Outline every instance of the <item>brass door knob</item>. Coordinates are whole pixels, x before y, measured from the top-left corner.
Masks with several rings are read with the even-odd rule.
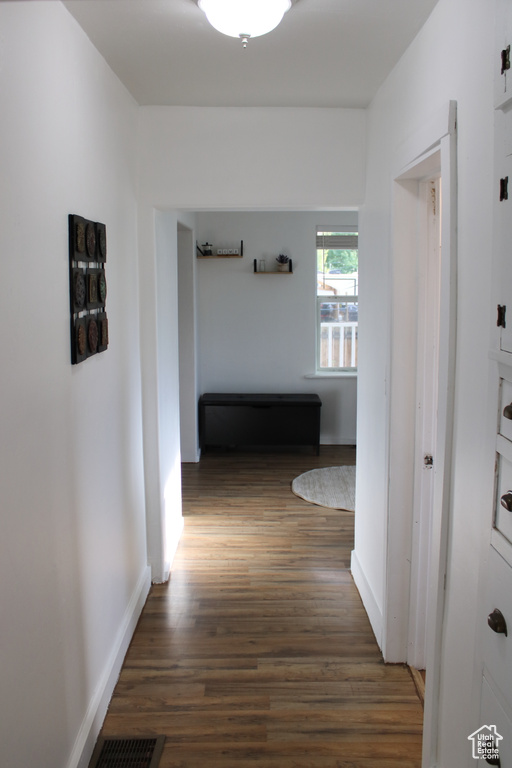
[[[507,635],[507,626],[505,618],[500,610],[496,608],[488,617],[488,625],[495,633]]]

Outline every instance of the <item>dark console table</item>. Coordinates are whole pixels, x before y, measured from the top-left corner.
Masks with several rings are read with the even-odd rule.
[[[206,393],[199,398],[199,430],[201,451],[210,446],[223,447],[256,446],[284,446],[313,445],[318,455],[320,442],[320,418],[321,400],[317,394],[250,394]]]

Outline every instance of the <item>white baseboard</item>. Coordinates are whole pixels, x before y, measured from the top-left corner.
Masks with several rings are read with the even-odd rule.
[[[199,463],[201,455],[201,452],[198,448],[196,451],[186,452],[182,452],[181,457],[181,463]]]
[[[382,650],[383,616],[372,591],[359,561],[355,549],[351,554],[351,570],[352,576],[361,598],[380,649]]]
[[[96,690],[90,702],[85,716],[79,731],[70,757],[67,764],[67,768],[87,768],[115,686],[128,648],[151,585],[151,571],[149,567],[145,567],[140,577],[126,610],[111,652]]]

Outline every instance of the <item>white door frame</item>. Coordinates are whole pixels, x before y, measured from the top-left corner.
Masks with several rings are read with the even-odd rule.
[[[390,401],[388,439],[388,519],[382,650],[387,662],[406,662],[409,631],[409,601],[411,582],[413,478],[414,470],[417,314],[417,190],[418,180],[425,177],[426,169],[440,160],[440,172],[443,187],[440,280],[440,314],[437,435],[428,591],[426,659],[427,670],[423,746],[423,767],[428,768],[436,764],[446,562],[451,493],[451,469],[455,367],[456,309],[456,103],[450,102],[398,149],[393,179],[394,199],[393,207],[391,360],[390,365]]]

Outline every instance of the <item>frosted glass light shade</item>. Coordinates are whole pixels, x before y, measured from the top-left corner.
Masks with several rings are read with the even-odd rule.
[[[210,24],[221,33],[234,37],[257,37],[268,33],[278,26],[284,15],[291,5],[291,0],[198,0],[198,5],[205,14]]]

